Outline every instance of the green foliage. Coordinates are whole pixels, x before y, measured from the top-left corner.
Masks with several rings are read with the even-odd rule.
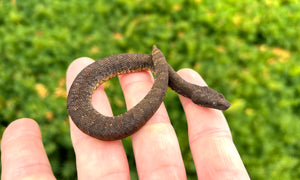
[[[232,103],[232,107],[225,113],[232,131],[234,141],[252,179],[300,179],[300,120],[298,111],[300,107],[300,12],[300,3],[296,0],[248,0],[240,1],[226,0],[220,1],[198,0],[165,0],[161,1],[149,0],[138,0],[84,1],[74,0],[70,1],[48,0],[12,1],[0,1],[0,110],[1,134],[9,123],[18,118],[27,117],[36,119],[42,129],[44,144],[57,179],[76,179],[75,159],[70,140],[66,108],[65,73],[69,64],[78,57],[87,56],[97,59],[114,54],[127,52],[150,53],[152,45],[156,44],[166,56],[169,63],[176,69],[185,67],[192,68],[199,72],[211,87],[223,93]],[[165,101],[180,143],[189,179],[196,179],[195,169],[187,140],[187,128],[184,114],[175,93],[169,91]],[[107,88],[113,108],[116,114],[126,111],[120,88]],[[136,178],[136,173],[130,140],[126,138],[124,142],[132,170],[132,178]],[[118,82],[114,80],[108,83],[114,86]]]

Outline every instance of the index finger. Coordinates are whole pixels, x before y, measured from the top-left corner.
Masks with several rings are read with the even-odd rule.
[[[75,152],[76,156],[76,160],[78,175],[78,179],[130,179],[129,173],[129,169],[126,154],[121,141],[101,141],[83,133],[73,122],[70,117],[71,137]],[[94,108],[98,111],[105,115],[112,116],[112,111],[107,97],[104,91],[103,85],[97,88],[94,92],[92,96],[92,103]],[[88,65],[94,62],[91,58],[79,58],[71,63],[67,71],[67,89],[68,91],[73,81],[79,72]]]
[[[225,118],[221,111],[213,109],[202,107],[195,104],[189,99],[182,96],[179,96],[186,115],[188,126],[189,141],[191,150],[195,164],[197,173],[199,179],[250,179],[237,150],[232,140],[230,130]],[[181,77],[190,82],[196,84],[203,86],[206,85],[203,79],[195,71],[188,69],[183,69],[178,72]]]

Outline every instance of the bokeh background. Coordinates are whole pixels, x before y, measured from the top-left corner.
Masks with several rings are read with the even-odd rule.
[[[0,125],[1,135],[10,122],[18,118],[26,117],[34,118],[39,124],[42,131],[43,141],[54,172],[58,179],[76,179],[75,157],[70,140],[68,118],[66,108],[65,74],[68,66],[74,59],[83,56],[99,59],[113,54],[134,52],[151,54],[152,45],[156,44],[165,55],[169,63],[177,70],[181,68],[192,68],[201,74],[209,86],[223,93],[232,104],[231,108],[224,112],[230,126],[235,144],[252,179],[300,179],[300,118],[299,114],[300,102],[300,6],[299,0],[245,0],[241,1],[225,0],[112,0],[108,1],[78,0],[32,0],[28,1],[0,0]],[[179,141],[187,172],[188,179],[197,179],[193,162],[188,143],[186,119],[176,93],[169,90],[165,102]],[[105,84],[115,115],[126,111],[124,100],[118,81],[115,77]],[[130,138],[123,140],[129,160],[132,180],[137,178]]]

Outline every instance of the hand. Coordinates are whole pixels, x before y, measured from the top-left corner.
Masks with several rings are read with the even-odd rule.
[[[221,111],[202,107],[194,104],[191,100],[184,97],[180,97],[187,119],[190,148],[193,156],[199,180],[200,179],[250,179],[240,157],[233,143],[229,128],[225,119]],[[165,106],[162,104],[153,117],[137,132],[131,136],[138,174],[140,179],[186,179],[186,173],[177,138],[168,116]],[[1,144],[1,148],[2,174],[1,179],[5,180],[26,178],[33,179],[55,179],[41,140],[41,134],[38,126],[36,122],[30,119],[19,119],[10,124],[4,132]],[[78,175],[78,179],[130,179],[129,168],[125,151],[121,141],[100,141],[85,134],[78,129],[70,119],[71,137],[75,152]],[[150,72],[139,72],[119,76],[120,81],[124,94],[128,109],[138,103],[151,88],[153,80]],[[102,85],[93,94],[92,102],[94,107],[103,114],[108,115],[113,115],[110,106]],[[67,72],[67,89],[69,89],[72,82],[76,76],[84,67],[93,62],[93,60],[86,58],[79,58],[70,65]],[[188,69],[179,70],[179,73],[183,78],[193,83],[201,85],[205,85],[205,83],[197,73]]]

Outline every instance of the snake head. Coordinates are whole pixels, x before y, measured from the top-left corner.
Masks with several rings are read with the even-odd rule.
[[[192,93],[192,97],[191,98],[194,103],[199,105],[202,106],[217,109],[221,110],[225,110],[229,108],[231,104],[228,102],[222,94],[206,86],[200,87],[200,86]]]

